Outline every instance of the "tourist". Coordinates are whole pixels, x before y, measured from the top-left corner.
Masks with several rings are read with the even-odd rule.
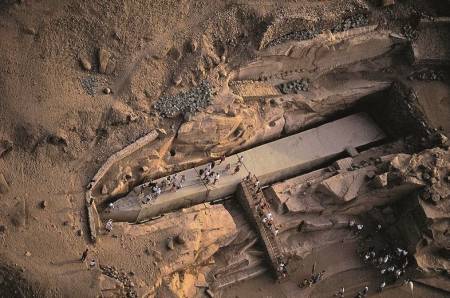
[[[95,268],[96,266],[96,261],[93,259],[92,259],[89,264],[89,268],[90,270]]]
[[[362,291],[363,296],[366,296],[369,290],[369,287],[367,286],[366,285]]]
[[[240,171],[240,165],[237,165],[234,170],[233,175],[236,174]]]
[[[186,180],[186,176],[185,175],[181,175],[180,183],[184,183]]]
[[[333,295],[336,296],[340,298],[343,298],[344,297],[345,289],[343,286],[336,294]]]
[[[217,173],[214,178],[213,184],[215,185],[218,181],[220,177],[221,176]]]
[[[380,285],[378,290],[380,291],[378,292],[382,292],[386,285],[385,281],[383,281]]]
[[[110,219],[106,222],[105,227],[105,229],[108,233],[112,231],[113,225],[113,221],[114,220]]]
[[[353,228],[356,224],[355,221],[351,220],[350,220],[348,224],[349,228]]]
[[[146,204],[147,204],[151,202],[153,200],[153,196],[150,194],[149,194],[145,196],[143,202],[141,203]]]
[[[213,161],[215,160],[211,161],[210,165],[210,169],[213,169],[215,166],[215,161]]]
[[[226,157],[226,155],[224,154],[220,156],[220,160],[219,165],[223,163],[225,161]]]
[[[237,161],[238,165],[242,165],[243,163],[244,158],[241,154],[241,156],[238,155],[238,163]]]
[[[88,255],[88,248],[86,248],[82,254],[81,259],[80,257],[80,262],[84,262],[86,259]]]
[[[231,169],[231,165],[229,162],[225,167],[224,171],[227,172]]]
[[[108,205],[108,206],[111,210],[114,209],[114,203],[112,202],[111,201]]]

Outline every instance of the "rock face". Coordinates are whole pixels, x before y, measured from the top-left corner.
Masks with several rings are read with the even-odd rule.
[[[441,149],[434,149],[424,151],[419,154],[410,156],[409,160],[401,167],[394,168],[393,173],[399,174],[403,177],[408,176],[414,179],[422,180],[426,186],[410,197],[403,200],[398,208],[397,212],[399,216],[398,224],[392,227],[392,232],[405,242],[414,253],[415,260],[420,268],[425,271],[443,272],[449,272],[450,268],[450,262],[448,256],[450,244],[450,236],[448,233],[450,226],[450,183],[445,178],[450,169],[450,151],[445,151]]]
[[[212,257],[214,253],[236,235],[237,231],[236,226],[230,213],[221,205],[200,204],[193,207],[169,214],[160,219],[144,224],[134,225],[123,224],[126,233],[134,237],[141,237],[145,238],[149,233],[157,233],[160,231],[167,231],[169,237],[171,237],[170,245],[171,249],[162,254],[161,267],[162,276],[166,276],[177,271],[181,271],[188,267],[198,265]],[[178,235],[183,235],[180,237],[175,237]]]

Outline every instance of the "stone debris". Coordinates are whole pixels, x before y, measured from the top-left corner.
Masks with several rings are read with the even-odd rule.
[[[171,250],[174,250],[175,246],[174,248],[174,241],[173,237],[169,237],[167,240],[167,248]]]
[[[26,250],[25,255],[26,257],[30,257],[32,255],[31,252],[27,251]]]
[[[180,114],[189,113],[195,113],[201,109],[206,107],[211,104],[212,100],[213,93],[209,83],[205,81],[200,83],[198,87],[192,89],[186,92],[182,92],[176,95],[172,96],[164,96],[158,99],[154,106],[157,112],[163,117],[174,117]]]
[[[406,25],[402,27],[401,30],[402,35],[406,37],[408,40],[412,41],[417,39],[418,35],[417,30],[415,29],[410,25]]]
[[[206,289],[205,292],[206,293],[208,297],[213,298],[215,297],[214,294],[210,289]]]
[[[130,107],[120,102],[115,102],[111,107],[108,114],[108,120],[109,124],[114,126],[119,125],[125,125],[131,122],[132,122],[136,121],[138,117],[137,116]]]
[[[181,244],[185,244],[186,242],[186,234],[184,233],[180,233],[182,234],[177,235],[175,238],[176,243]]]
[[[5,193],[9,192],[9,185],[6,180],[2,173],[0,173],[0,194],[7,194]]]
[[[101,192],[102,195],[107,195],[108,193],[108,189],[105,183],[102,187]]]
[[[92,69],[92,65],[90,61],[85,57],[80,57],[80,63],[83,69],[87,71],[91,71]]]
[[[443,81],[445,78],[444,72],[440,71],[436,71],[431,69],[426,69],[414,73],[409,76],[408,77],[409,80],[429,81]]]
[[[382,5],[383,7],[390,6],[395,4],[395,0],[382,0]]]
[[[335,162],[333,165],[337,170],[347,170],[351,168],[352,167],[353,159],[352,157],[346,157],[348,158],[341,159]]]
[[[284,83],[281,84],[277,86],[282,94],[291,94],[293,93],[296,94],[302,91],[308,91],[309,89],[309,83],[307,79],[303,79],[299,80],[295,80]]]
[[[368,17],[364,14],[357,14],[349,17],[345,19],[340,23],[334,26],[331,31],[334,33],[345,31],[355,28],[366,26],[368,25]]]
[[[82,87],[88,95],[93,96],[95,95],[97,87],[98,87],[97,83],[97,79],[93,76],[88,76],[90,77],[82,78],[81,81],[81,85]]]
[[[134,283],[131,281],[126,272],[122,272],[117,270],[116,268],[112,266],[100,265],[100,269],[101,269],[103,274],[114,279],[119,281],[123,284],[126,295],[127,298],[136,298],[138,297],[137,292],[136,292]]]
[[[109,61],[111,57],[111,53],[105,49],[104,48],[100,48],[98,53],[99,65],[99,72],[102,73],[106,73],[108,66]]]
[[[108,95],[109,94],[111,93],[111,89],[107,87],[106,86],[103,90],[103,93]]]
[[[375,176],[373,179],[373,185],[377,188],[383,188],[387,186],[388,184],[388,173],[383,173],[383,174]]]
[[[5,225],[0,224],[0,233],[5,233],[7,229]]]
[[[330,195],[337,199],[337,203],[342,203],[350,201],[356,198],[358,194],[360,188],[365,182],[366,169],[362,169],[349,172],[345,172],[331,177],[322,181],[318,187],[318,191],[319,191],[325,194]]]
[[[41,201],[40,206],[42,209],[46,209],[48,206],[48,202],[46,200],[42,200],[44,201]]]
[[[356,148],[352,147],[346,147],[345,150],[349,156],[350,155],[351,157],[355,157],[359,155],[359,153]]]
[[[1,140],[0,143],[0,158],[4,156],[9,152],[11,151],[13,146],[12,142],[5,140]]]
[[[311,39],[315,37],[319,34],[320,34],[321,30],[317,29],[314,29],[310,30],[302,30],[289,33],[271,41],[267,46],[268,47],[277,45],[289,40],[294,40],[299,41]]]

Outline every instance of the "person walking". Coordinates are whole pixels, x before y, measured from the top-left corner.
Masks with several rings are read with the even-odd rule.
[[[80,262],[84,262],[86,259],[87,258],[89,249],[87,247],[82,254],[81,259],[80,257]]]

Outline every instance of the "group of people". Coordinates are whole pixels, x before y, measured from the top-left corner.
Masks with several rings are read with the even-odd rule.
[[[206,168],[200,170],[200,177],[203,181],[203,182],[207,184],[211,184],[215,185],[219,180],[220,178],[220,174],[217,172],[213,171],[213,167],[214,168],[216,164],[215,161],[211,161],[206,167]]]
[[[367,286],[365,286],[362,290],[358,291],[355,297],[356,298],[361,298],[366,297],[367,293],[368,295],[369,287]],[[340,298],[344,298],[345,296],[345,288],[343,287],[339,289],[340,290],[333,295],[337,297]]]
[[[386,282],[393,283],[400,279],[401,276],[405,274],[406,267],[408,266],[408,254],[407,250],[398,247],[394,249],[383,249],[377,253],[374,248],[369,248],[368,251],[362,254],[363,261],[366,263],[371,263],[378,268],[380,273],[383,276],[383,280],[379,287],[379,291],[382,291],[386,285]]]
[[[186,179],[185,175],[180,175],[176,174],[170,175],[165,178],[159,183],[153,182],[149,182],[142,184],[140,190],[142,194],[144,188],[150,187],[150,192],[145,195],[142,200],[142,204],[149,204],[159,196],[162,192],[171,191],[176,191],[182,188],[184,183]]]
[[[313,286],[312,285],[317,283],[321,281],[323,278],[325,274],[325,270],[322,271],[318,273],[314,273],[314,269],[309,279],[307,278],[304,279],[301,284],[297,285],[302,288],[309,287]]]
[[[256,211],[261,221],[267,229],[268,229],[276,236],[278,235],[279,231],[274,222],[273,216],[265,199],[261,198],[255,205]],[[255,195],[254,198],[257,199],[256,195],[262,191],[260,186],[260,182],[255,175],[252,180],[252,173],[249,174],[245,179],[249,181],[252,181],[253,185],[252,189]]]
[[[287,262],[284,261],[280,258],[278,258],[278,266],[277,271],[279,275],[283,278],[287,277],[288,272],[287,269]]]

